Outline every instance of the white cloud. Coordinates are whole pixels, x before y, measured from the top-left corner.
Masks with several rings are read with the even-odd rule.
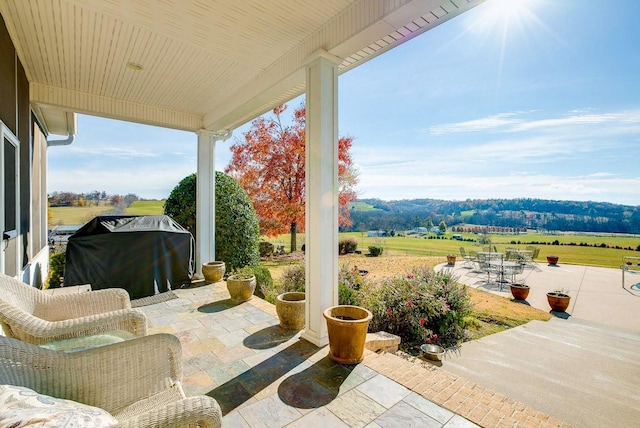
[[[130,159],[131,158],[155,158],[161,155],[160,154],[149,150],[141,150],[138,148],[126,146],[80,146],[76,145],[70,147],[71,153],[83,156],[93,156],[110,157]]]

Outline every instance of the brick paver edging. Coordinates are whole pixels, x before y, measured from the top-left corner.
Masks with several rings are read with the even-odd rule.
[[[391,379],[431,401],[456,413],[482,427],[536,427],[540,428],[555,427],[567,428],[572,426],[557,418],[550,416],[520,402],[516,401],[433,365],[419,360],[411,361],[393,354],[384,352],[378,353],[366,352],[363,364],[381,374]]]

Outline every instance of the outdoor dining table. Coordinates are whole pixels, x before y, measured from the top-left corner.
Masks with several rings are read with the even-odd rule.
[[[493,260],[488,262],[489,266],[497,273],[498,277],[498,282],[500,285],[500,291],[502,291],[503,285],[508,282],[504,276],[509,274],[513,275],[516,270],[519,266],[519,262],[498,260]]]

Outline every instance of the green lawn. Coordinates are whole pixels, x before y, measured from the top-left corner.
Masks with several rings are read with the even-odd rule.
[[[57,225],[80,225],[86,223],[96,216],[108,214],[113,210],[113,206],[101,203],[97,206],[94,205],[85,207],[49,207],[49,227],[51,228]]]
[[[49,212],[50,216],[49,223],[50,228],[56,225],[61,225],[84,224],[96,216],[113,214],[113,205],[101,202],[98,206],[93,205],[85,207],[50,207]],[[163,214],[164,200],[146,200],[142,201],[135,201],[125,210],[124,214],[129,215],[159,215]]]
[[[129,215],[162,215],[164,212],[164,206],[165,200],[144,200],[142,201],[135,201],[126,209],[125,213]]]
[[[527,245],[536,245],[541,249],[537,261],[546,263],[546,255],[551,254],[559,256],[559,263],[612,267],[620,267],[623,255],[640,256],[640,252],[634,250],[640,246],[640,236],[636,235],[551,235],[529,233],[525,234],[509,235],[488,234],[492,246],[496,246],[498,250],[504,252],[506,247],[523,248]],[[481,249],[476,243],[479,235],[462,233],[463,241],[451,239],[452,231],[445,234],[443,239],[429,239],[417,236],[387,237],[382,238],[366,236],[366,232],[348,232],[340,234],[340,239],[350,237],[357,240],[359,249],[366,253],[370,245],[382,246],[384,250],[383,255],[401,255],[445,257],[448,253],[459,255],[461,246],[468,251]],[[107,214],[112,210],[113,206],[102,204],[98,206],[82,207],[50,207],[50,227],[60,224],[84,224],[95,216]],[[163,200],[135,201],[124,213],[133,215],[159,215],[163,213]],[[281,235],[276,238],[269,238],[268,241],[284,246],[289,251],[289,235]],[[304,234],[297,234],[298,250],[304,242]],[[580,246],[581,243],[597,246]],[[562,245],[553,245],[556,240]],[[602,248],[603,244],[612,248]]]
[[[640,236],[569,236],[530,234],[519,235],[488,235],[491,240],[491,246],[497,247],[498,251],[504,252],[507,247],[524,248],[528,245],[535,245],[541,249],[537,261],[546,263],[546,255],[558,255],[559,263],[589,265],[607,267],[620,267],[623,255],[640,256],[640,252],[634,251],[640,244]],[[460,247],[464,247],[467,252],[471,250],[479,251],[481,247],[475,241],[479,235],[469,234],[462,234],[464,239],[470,239],[461,241],[451,239],[451,233],[447,233],[444,239],[428,239],[416,236],[392,237],[367,237],[365,232],[348,232],[340,234],[340,240],[349,237],[357,240],[358,246],[364,253],[368,252],[368,246],[375,245],[384,247],[384,254],[393,255],[444,256],[449,253],[460,255]],[[268,241],[284,245],[287,251],[289,248],[289,235],[281,235]],[[304,241],[304,234],[298,234],[299,248]],[[577,245],[552,245],[556,239],[561,244],[573,243]],[[599,246],[579,246],[580,243],[595,244]],[[613,248],[603,248],[599,247],[603,243]],[[624,249],[615,249],[616,246],[622,248],[631,248],[634,250]]]

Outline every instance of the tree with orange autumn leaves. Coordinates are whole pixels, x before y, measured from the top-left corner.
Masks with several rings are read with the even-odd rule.
[[[294,124],[286,127],[282,122],[282,115],[288,106],[282,105],[273,110],[273,117],[269,118],[262,117],[253,121],[250,130],[244,134],[244,141],[237,140],[231,145],[232,159],[224,171],[237,180],[249,196],[259,217],[261,235],[276,236],[283,233],[290,233],[291,241],[291,252],[296,251],[296,232],[304,232],[305,214],[305,107],[301,106],[294,111]],[[356,199],[357,172],[353,166],[349,151],[352,144],[352,137],[341,137],[338,142],[339,208],[339,223],[342,227],[351,225],[348,203]]]

